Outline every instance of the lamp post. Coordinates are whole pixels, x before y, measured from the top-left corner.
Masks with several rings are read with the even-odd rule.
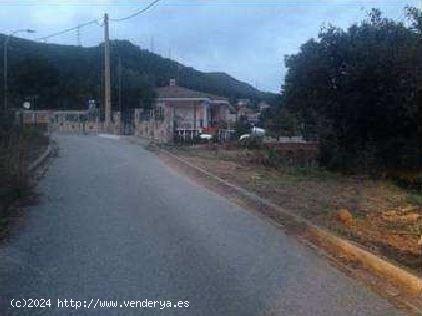
[[[11,37],[16,34],[25,32],[28,33],[35,33],[35,30],[29,29],[20,29],[12,32],[8,34],[5,40],[4,45],[3,67],[4,83],[4,110],[7,111],[8,107],[8,44]]]

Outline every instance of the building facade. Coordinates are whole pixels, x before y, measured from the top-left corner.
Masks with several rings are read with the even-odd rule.
[[[211,134],[216,134],[221,129],[228,129],[231,123],[228,119],[230,112],[230,104],[226,98],[196,91],[178,86],[172,78],[168,86],[156,89],[157,98],[153,109],[149,110],[135,109],[135,134],[163,142],[168,142],[193,139],[198,135],[202,133]]]

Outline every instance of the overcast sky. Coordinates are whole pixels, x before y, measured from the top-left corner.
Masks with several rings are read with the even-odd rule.
[[[200,0],[194,1],[162,0],[153,9],[132,19],[110,25],[110,38],[115,39],[127,39],[144,48],[151,49],[155,52],[203,71],[226,72],[238,79],[248,82],[260,89],[270,91],[278,91],[285,71],[283,61],[284,55],[296,52],[302,43],[308,39],[316,36],[322,24],[329,23],[345,28],[354,22],[361,21],[372,7],[380,8],[386,16],[404,21],[403,8],[407,5],[420,6],[422,1],[414,0],[383,0],[361,1],[339,0],[305,1],[246,1]],[[105,0],[34,1],[28,0],[0,0],[0,32],[4,33],[21,28],[34,28],[37,34],[21,34],[26,38],[42,37],[69,27],[94,19],[102,19],[104,12],[108,12],[111,18],[125,17],[148,4],[151,0],[144,1],[126,0],[119,1]],[[83,46],[97,45],[102,39],[102,28],[96,24],[81,29],[80,38]],[[76,31],[49,39],[50,43],[77,44]]]

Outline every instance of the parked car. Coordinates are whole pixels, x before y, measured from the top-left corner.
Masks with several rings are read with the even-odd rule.
[[[265,129],[257,128],[258,127],[253,127],[251,130],[251,134],[252,136],[261,137],[265,136]]]
[[[200,134],[200,139],[203,140],[210,140],[212,139],[212,135],[210,134]]]

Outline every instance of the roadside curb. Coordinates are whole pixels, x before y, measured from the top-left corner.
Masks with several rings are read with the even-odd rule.
[[[422,279],[406,270],[363,249],[358,245],[350,241],[344,239],[312,223],[308,220],[296,214],[290,212],[266,199],[261,198],[258,195],[231,183],[211,173],[204,169],[194,165],[188,161],[164,149],[158,149],[180,162],[213,179],[234,190],[249,199],[271,209],[275,210],[298,224],[301,224],[306,229],[306,233],[315,239],[318,243],[330,246],[330,252],[336,256],[340,256],[349,258],[356,262],[360,263],[364,268],[387,280],[404,291],[412,295],[418,296],[422,295]]]
[[[31,172],[33,171],[41,165],[50,154],[52,150],[52,146],[50,142],[47,148],[44,152],[43,154],[42,154],[34,161],[28,166],[28,171]]]

